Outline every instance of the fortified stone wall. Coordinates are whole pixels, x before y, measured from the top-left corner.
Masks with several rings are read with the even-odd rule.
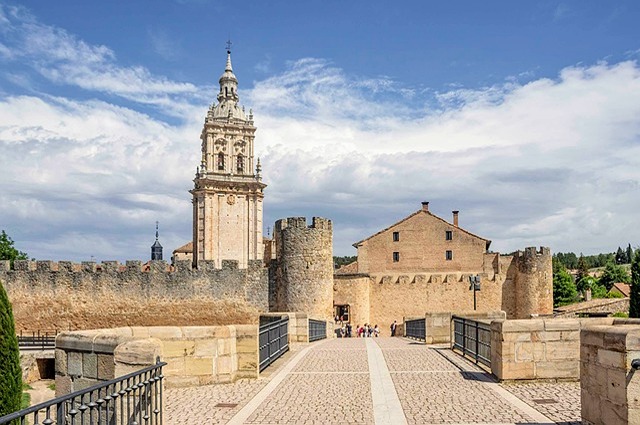
[[[370,323],[370,287],[373,283],[371,278],[367,275],[336,275],[334,278],[334,284],[333,293],[334,305],[350,305],[350,314],[349,321],[354,325],[362,325],[366,323]]]
[[[404,317],[422,317],[427,313],[474,311],[473,293],[470,289],[469,277],[471,273],[451,273],[406,273],[335,275],[334,280],[334,303],[339,304],[347,304],[351,306],[352,322],[361,320],[381,327],[383,336],[389,334],[389,324],[396,320],[399,324]],[[485,254],[482,271],[478,273],[481,278],[481,290],[476,293],[476,310],[479,314],[494,311],[505,311],[508,319],[529,318],[533,314],[551,314],[553,309],[552,300],[552,273],[549,248],[527,248],[524,252],[511,256],[501,256],[497,253]]]
[[[304,217],[292,217],[276,221],[274,233],[276,243],[277,257],[275,271],[272,277],[274,281],[271,287],[275,288],[276,311],[292,311],[308,313],[309,318],[331,320],[333,313],[333,266],[332,243],[332,222],[326,218],[313,217],[312,225],[308,226]]]
[[[268,311],[268,285],[267,270],[260,261],[251,262],[247,269],[239,269],[236,261],[223,261],[222,268],[216,270],[211,262],[203,262],[198,269],[193,269],[189,261],[178,262],[172,272],[165,261],[152,261],[148,271],[143,271],[142,261],[127,261],[124,266],[116,262],[104,262],[99,265],[93,262],[74,264],[70,262],[36,261],[16,261],[13,269],[9,269],[9,261],[1,261],[0,266],[0,280],[5,286],[13,306],[17,330],[57,329],[62,330],[88,329],[125,326],[200,325],[246,324],[257,323],[259,313]]]

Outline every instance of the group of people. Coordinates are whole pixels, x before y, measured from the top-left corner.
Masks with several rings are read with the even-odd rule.
[[[343,325],[338,329],[336,331],[339,337],[345,338],[356,337],[378,337],[380,333],[380,330],[377,324],[374,326],[365,323],[364,326],[356,325],[354,329],[350,322]]]

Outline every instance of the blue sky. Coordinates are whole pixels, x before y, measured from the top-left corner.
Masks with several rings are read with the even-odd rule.
[[[266,184],[265,224],[292,215],[323,215],[335,221],[334,249],[337,255],[356,254],[351,244],[417,210],[422,200],[431,200],[431,210],[447,220],[456,208],[462,226],[493,241],[492,249],[506,252],[531,245],[550,245],[553,251],[599,252],[615,250],[618,245],[639,245],[640,118],[639,3],[630,1],[452,2],[307,1],[224,2],[201,0],[150,2],[25,1],[0,3],[0,165],[5,171],[0,183],[0,224],[16,241],[18,247],[39,259],[106,260],[148,257],[156,220],[160,221],[165,254],[190,239],[190,185],[199,155],[199,134],[207,104],[215,100],[217,80],[224,67],[226,40],[232,38],[234,70],[240,81],[241,102],[254,109],[258,128],[257,151],[262,157]]]

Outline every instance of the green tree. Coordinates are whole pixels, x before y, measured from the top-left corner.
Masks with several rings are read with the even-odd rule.
[[[629,317],[640,318],[640,249],[637,249],[634,256],[631,266],[631,283],[630,304]]]
[[[553,293],[554,305],[555,307],[570,304],[577,300],[577,292],[572,277],[563,265],[562,267],[557,267],[557,271],[553,274]]]
[[[20,410],[22,398],[22,372],[20,364],[19,351],[12,309],[6,291],[0,281],[0,386],[0,417],[14,412]]]
[[[15,260],[25,260],[29,258],[26,253],[17,250],[14,246],[14,241],[8,236],[3,229],[0,233],[0,260],[10,260],[12,265]]]
[[[626,251],[627,263],[632,263],[633,259],[633,250],[630,243],[629,243],[627,248]]]
[[[624,252],[621,247],[618,247],[618,250],[616,251],[615,260],[616,264],[621,265],[619,264],[624,264],[627,262],[627,258],[625,250]]]
[[[604,286],[607,290],[611,289],[614,283],[622,282],[629,283],[630,277],[626,270],[622,266],[614,264],[610,262],[606,264],[605,269],[602,275],[599,280],[599,284]]]
[[[583,279],[589,276],[589,268],[586,261],[584,256],[581,253],[580,256],[578,260],[578,269],[576,277],[576,283],[577,281],[579,287],[579,282]]]

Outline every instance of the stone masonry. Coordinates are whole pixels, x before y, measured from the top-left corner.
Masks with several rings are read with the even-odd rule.
[[[332,221],[314,216],[311,226],[307,226],[305,217],[293,217],[276,221],[274,233],[276,241],[277,257],[275,270],[276,306],[276,311],[305,312],[310,318],[317,319],[331,320],[333,313],[333,265],[332,242]]]
[[[99,265],[89,261],[78,264],[68,262],[36,261],[16,261],[13,269],[9,269],[9,261],[2,261],[0,265],[0,277],[12,301],[18,330],[60,330],[89,329],[124,326],[242,324],[257,323],[259,313],[268,311],[268,283],[267,270],[260,261],[251,262],[247,268],[241,270],[234,261],[223,261],[222,268],[217,269],[207,262],[201,263],[198,269],[192,268],[190,262],[178,262],[176,268],[172,269],[163,261],[151,262],[149,271],[143,271],[142,261],[127,261],[125,266],[115,262],[104,262]]]

